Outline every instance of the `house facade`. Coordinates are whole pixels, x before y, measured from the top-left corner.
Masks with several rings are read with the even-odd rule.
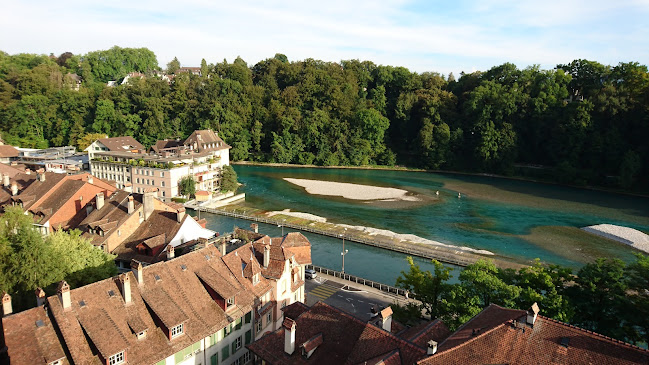
[[[91,160],[90,164],[91,174],[104,179],[114,181],[119,188],[128,188],[137,193],[142,193],[145,189],[158,188],[160,198],[166,200],[180,195],[178,183],[183,177],[190,176],[195,180],[197,189],[212,192],[218,189],[223,166],[229,165],[229,146],[215,133],[210,130],[203,130],[192,133],[186,140],[158,141],[152,148],[150,153],[145,153],[138,149],[123,151],[118,148],[110,150],[100,139],[87,148]],[[128,147],[133,143],[123,144]]]

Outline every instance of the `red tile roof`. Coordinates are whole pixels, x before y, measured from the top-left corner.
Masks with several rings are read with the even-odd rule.
[[[63,349],[58,339],[54,328],[43,307],[41,306],[17,313],[2,318],[2,323],[4,339],[6,345],[8,349],[8,355],[11,364],[48,364],[57,360],[62,359],[62,364],[70,364],[67,360]]]
[[[493,305],[484,310],[440,345],[438,353],[418,362],[423,365],[444,364],[492,364],[497,363],[520,364],[649,364],[649,351],[539,315],[533,326],[526,325],[526,311],[511,310]],[[475,332],[477,328],[481,328],[480,332]],[[474,331],[472,336],[469,331]]]
[[[122,136],[120,137],[116,137],[99,139],[98,141],[107,147],[110,151],[129,152],[127,151],[137,150],[144,151],[145,147],[132,137],[130,136]]]
[[[422,323],[418,325],[404,330],[398,333],[398,336],[411,342],[427,350],[429,340],[433,340],[440,343],[446,339],[451,333],[447,326],[440,320],[438,319],[431,321]],[[393,319],[393,328],[395,322]]]
[[[220,330],[253,309],[254,295],[245,295],[245,290],[235,279],[230,280],[242,294],[238,295],[234,310],[229,310],[227,315],[212,298],[197,274],[209,267],[223,277],[231,275],[216,248],[211,245],[203,249],[188,253],[169,261],[143,267],[143,283],[138,283],[132,272],[127,273],[131,291],[131,304],[125,304],[119,278],[111,278],[70,291],[71,308],[64,310],[58,296],[52,296],[47,299],[53,321],[58,327],[73,362],[77,364],[99,364],[99,357],[92,352],[94,346],[104,358],[126,349],[128,364],[150,364],[172,355],[192,344]],[[169,341],[166,326],[174,326],[183,322],[184,334]],[[145,339],[138,339],[136,333],[147,331]]]
[[[19,155],[19,151],[15,148],[13,146],[7,145],[0,145],[0,157],[3,158],[18,157]]]
[[[320,334],[322,335],[322,342],[309,359],[303,358],[297,350],[291,357],[284,353],[284,327],[265,336],[248,346],[251,351],[269,363],[276,364],[360,364],[397,349],[400,355],[400,364],[412,364],[426,355],[424,350],[381,329],[365,323],[346,313],[322,302],[318,302],[308,310],[299,315],[295,320],[296,326],[296,344],[302,344]]]

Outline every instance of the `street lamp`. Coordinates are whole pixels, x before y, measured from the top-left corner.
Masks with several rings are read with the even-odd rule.
[[[344,246],[345,240],[345,235],[344,233],[340,235],[342,238],[342,250],[341,254],[342,258],[342,269],[341,271],[343,275],[345,271],[344,268],[344,262],[345,256],[348,252],[348,250],[345,250]],[[345,227],[345,233],[347,229]]]

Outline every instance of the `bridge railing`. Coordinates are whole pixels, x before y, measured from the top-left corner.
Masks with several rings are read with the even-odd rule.
[[[386,284],[363,278],[327,268],[314,265],[306,265],[306,269],[312,269],[318,272],[338,278],[356,283],[362,285],[370,287],[387,293],[399,296],[406,298],[414,299],[413,293],[407,291],[401,288],[394,287]]]

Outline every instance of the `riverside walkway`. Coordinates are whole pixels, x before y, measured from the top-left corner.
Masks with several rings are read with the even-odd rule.
[[[413,244],[389,242],[368,239],[352,233],[342,234],[319,229],[304,225],[289,223],[275,219],[254,216],[226,211],[222,209],[214,208],[200,207],[194,204],[185,204],[186,207],[198,211],[221,215],[262,223],[287,227],[298,230],[317,234],[350,241],[366,245],[429,259],[434,259],[441,262],[463,267],[465,267],[479,260],[482,256],[465,253],[457,253],[449,251],[443,251],[434,247],[426,247]]]

